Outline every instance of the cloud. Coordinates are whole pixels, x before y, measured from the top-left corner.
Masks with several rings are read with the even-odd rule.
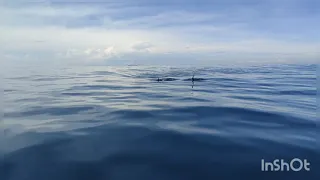
[[[150,15],[137,17],[130,19],[121,19],[117,21],[114,25],[117,26],[122,27],[126,26],[144,28],[168,28],[168,26],[173,27],[178,27],[195,24],[204,23],[208,21],[216,19],[219,16],[215,14],[208,14],[197,12],[198,13],[193,13],[185,11],[174,11],[170,12],[162,12],[154,15]]]
[[[100,59],[101,58],[106,59],[111,57],[116,56],[116,52],[113,46],[105,48],[91,48],[84,50],[86,51],[82,51],[80,52],[83,53],[88,56],[88,58]],[[82,55],[84,54],[82,54],[80,54]]]
[[[312,8],[302,6],[302,1],[296,0],[287,6],[281,2],[271,1],[260,3],[241,3],[229,0],[227,2],[215,0],[211,2],[204,3],[196,8],[190,4],[194,1],[188,1],[180,6],[167,2],[160,6],[142,1],[136,1],[146,6],[137,6],[133,0],[126,4],[98,3],[89,2],[85,3],[30,3],[26,5],[14,6],[0,6],[0,51],[1,61],[17,60],[33,62],[37,59],[44,61],[58,61],[101,62],[130,61],[130,57],[146,63],[156,62],[162,57],[162,63],[181,63],[187,59],[191,62],[198,61],[215,63],[226,60],[243,61],[250,59],[265,61],[267,56],[270,61],[281,58],[290,61],[312,61],[320,56],[319,49],[320,49],[319,36],[315,31],[317,26],[315,20],[319,13],[311,12]],[[265,6],[269,7],[273,14],[267,13]]]
[[[148,42],[139,42],[137,43],[136,43],[132,45],[132,49],[135,51],[144,52],[150,52],[152,47],[154,46],[150,43]]]

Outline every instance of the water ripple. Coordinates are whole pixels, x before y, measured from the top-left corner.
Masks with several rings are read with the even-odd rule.
[[[258,179],[317,179],[319,172],[269,173],[261,172],[261,158],[272,162],[275,158],[289,160],[296,157],[309,160],[313,169],[319,166],[319,148],[315,145],[319,134],[317,127],[319,121],[317,116],[316,65],[271,65],[269,66],[237,67],[151,67],[146,66],[114,67],[91,67],[36,69],[30,67],[29,71],[15,70],[11,77],[5,78],[3,114],[4,118],[0,130],[4,132],[4,136],[0,136],[0,155],[6,155],[0,161],[0,179],[9,180],[59,179],[63,180],[98,179],[184,179],[233,179],[239,177]],[[193,73],[197,80],[192,82]]]

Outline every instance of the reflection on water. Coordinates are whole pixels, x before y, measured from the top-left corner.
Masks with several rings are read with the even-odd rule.
[[[210,68],[148,67],[133,66],[123,67],[34,68],[17,68],[6,74],[4,81],[4,120],[0,127],[4,135],[0,137],[0,152],[4,158],[0,160],[0,179],[11,180],[59,179],[63,180],[80,179],[140,179],[191,179],[258,179],[318,179],[319,173],[313,169],[319,168],[319,148],[316,144],[319,133],[316,126],[318,122],[316,114],[316,65],[279,65],[275,66],[236,68],[221,67]],[[284,159],[288,161],[296,157],[310,161],[311,172],[261,172],[261,158],[270,161],[277,159]]]

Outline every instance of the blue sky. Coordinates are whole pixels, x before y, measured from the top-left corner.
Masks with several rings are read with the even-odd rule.
[[[304,62],[309,63],[316,62],[320,56],[320,10],[320,2],[316,0],[222,0],[184,0],[174,1],[164,0],[160,1],[150,0],[53,0],[49,1],[45,0],[5,0],[0,5],[0,42],[2,47],[0,51],[1,61],[18,63],[23,62],[29,63],[34,62],[54,62],[76,64],[159,64],[168,65],[191,64],[242,63],[289,63]]]

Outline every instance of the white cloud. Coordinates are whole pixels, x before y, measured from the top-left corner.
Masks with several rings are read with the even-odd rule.
[[[210,24],[205,21],[215,21],[222,16],[205,13],[194,13],[183,11],[171,11],[158,13],[148,16],[143,16],[120,18],[115,18],[115,14],[125,13],[126,9],[117,8],[89,7],[82,6],[76,7],[56,7],[48,6],[24,6],[17,9],[10,7],[0,7],[0,41],[2,61],[12,59],[26,59],[31,61],[35,57],[41,57],[45,56],[48,58],[38,58],[47,61],[54,58],[78,59],[76,61],[107,60],[119,60],[130,55],[138,57],[146,53],[148,57],[156,58],[169,53],[175,54],[174,58],[176,62],[183,57],[196,55],[214,61],[223,58],[227,59],[238,58],[236,54],[247,57],[243,54],[268,54],[269,59],[281,57],[288,59],[302,57],[306,60],[319,57],[320,43],[290,42],[262,37],[258,38],[240,28],[236,24],[220,25]],[[100,24],[90,27],[85,25],[91,21],[88,16],[97,17]],[[70,22],[79,21],[82,26],[66,27]],[[225,53],[217,57],[217,53]],[[258,59],[260,56],[250,56]],[[140,9],[135,7],[134,12]],[[27,57],[20,54],[27,54]]]
[[[134,43],[132,46],[133,51],[148,52],[152,51],[151,50],[151,48],[155,47],[150,43],[148,42],[136,42],[138,43]]]
[[[199,23],[207,21],[216,19],[219,15],[214,15],[202,13],[192,13],[185,11],[172,11],[170,12],[166,12],[160,13],[155,15],[138,17],[130,19],[122,20],[120,20],[114,23],[115,26],[124,27],[132,26],[135,27],[140,26],[138,27],[147,28],[145,27],[152,28],[165,28],[169,25],[174,27],[184,25],[186,24],[189,25],[193,23]]]

